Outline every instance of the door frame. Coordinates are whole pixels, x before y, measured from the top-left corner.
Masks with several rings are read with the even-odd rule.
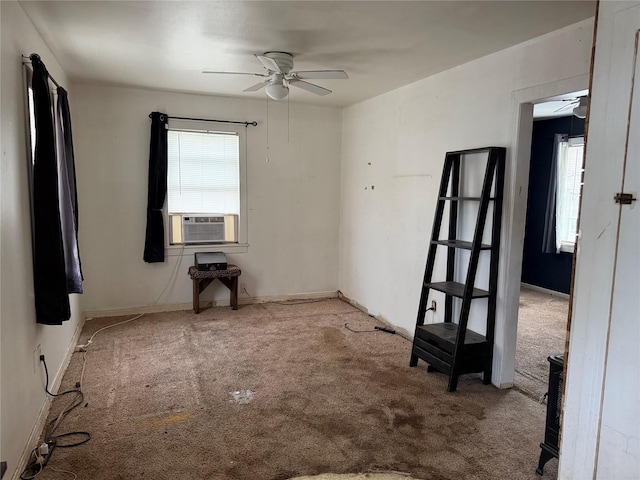
[[[589,73],[545,84],[529,87],[511,92],[512,108],[513,139],[506,167],[505,178],[507,182],[505,186],[502,242],[501,246],[498,288],[498,304],[502,306],[496,313],[496,332],[494,352],[492,383],[500,388],[509,388],[513,386],[517,336],[517,323],[525,228],[533,120],[533,105],[547,98],[589,88]]]

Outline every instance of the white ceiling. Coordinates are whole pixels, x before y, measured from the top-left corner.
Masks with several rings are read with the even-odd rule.
[[[285,51],[294,54],[295,70],[345,69],[350,80],[319,80],[313,82],[334,91],[330,96],[320,97],[292,87],[291,101],[345,107],[453,67],[593,16],[595,12],[595,1],[233,1],[23,1],[19,2],[73,82],[108,84],[234,96],[263,97],[265,92],[242,93],[243,89],[257,82],[254,76],[203,75],[201,70],[265,72],[253,55],[271,51]]]

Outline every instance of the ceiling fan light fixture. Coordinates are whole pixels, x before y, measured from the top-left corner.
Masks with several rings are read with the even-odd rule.
[[[287,86],[282,83],[272,83],[267,85],[265,90],[267,94],[271,99],[276,100],[283,100],[288,96],[289,90],[288,86]]]
[[[283,100],[289,96],[289,84],[317,95],[322,96],[330,94],[331,90],[306,81],[316,79],[349,79],[348,74],[343,70],[319,70],[293,71],[293,54],[286,52],[270,51],[260,55],[256,54],[255,58],[260,62],[266,71],[265,73],[232,72],[206,70],[202,73],[220,74],[247,75],[261,77],[266,79],[242,90],[246,92],[256,92],[264,87],[268,97],[277,101]]]
[[[575,117],[583,119],[586,117],[587,113],[588,98],[585,96],[580,98],[580,100],[579,105],[574,108],[572,112]]]

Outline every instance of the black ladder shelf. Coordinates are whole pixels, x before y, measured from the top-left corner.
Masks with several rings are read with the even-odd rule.
[[[450,152],[446,154],[419,305],[410,363],[414,368],[420,358],[429,364],[428,371],[439,371],[449,376],[448,392],[456,391],[459,375],[483,372],[483,382],[488,385],[491,380],[493,350],[495,326],[496,298],[505,160],[506,149],[502,147],[487,147],[476,149]],[[460,195],[461,171],[465,162],[477,162],[477,158],[465,158],[480,153],[487,162],[480,196],[469,197]],[[472,242],[457,239],[459,214],[465,202],[478,202],[478,210]],[[482,335],[467,328],[472,299],[488,298],[486,332]],[[425,324],[425,317],[430,289],[445,293],[445,306],[444,323]],[[490,256],[488,290],[475,288],[476,275],[481,251],[488,251]],[[438,248],[443,246],[447,248],[446,279],[442,282],[431,282]],[[456,270],[456,251],[460,249],[470,251],[465,283],[454,282]],[[493,202],[491,225],[491,244],[482,243],[489,205]],[[447,239],[439,238],[446,203],[449,206]],[[453,297],[461,299],[458,321],[453,323]]]

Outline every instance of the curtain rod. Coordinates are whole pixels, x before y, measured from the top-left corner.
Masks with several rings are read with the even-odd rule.
[[[47,70],[48,78],[59,88],[63,88],[51,75]],[[27,64],[31,65],[31,62],[30,57],[22,55],[22,60],[23,64]]]
[[[195,121],[200,121],[216,123],[239,124],[245,125],[245,127],[252,126],[258,126],[256,121],[251,122],[220,120],[210,119],[198,118],[186,117],[170,116],[166,115],[168,119],[182,120]],[[152,114],[149,114],[149,118],[151,118]]]

